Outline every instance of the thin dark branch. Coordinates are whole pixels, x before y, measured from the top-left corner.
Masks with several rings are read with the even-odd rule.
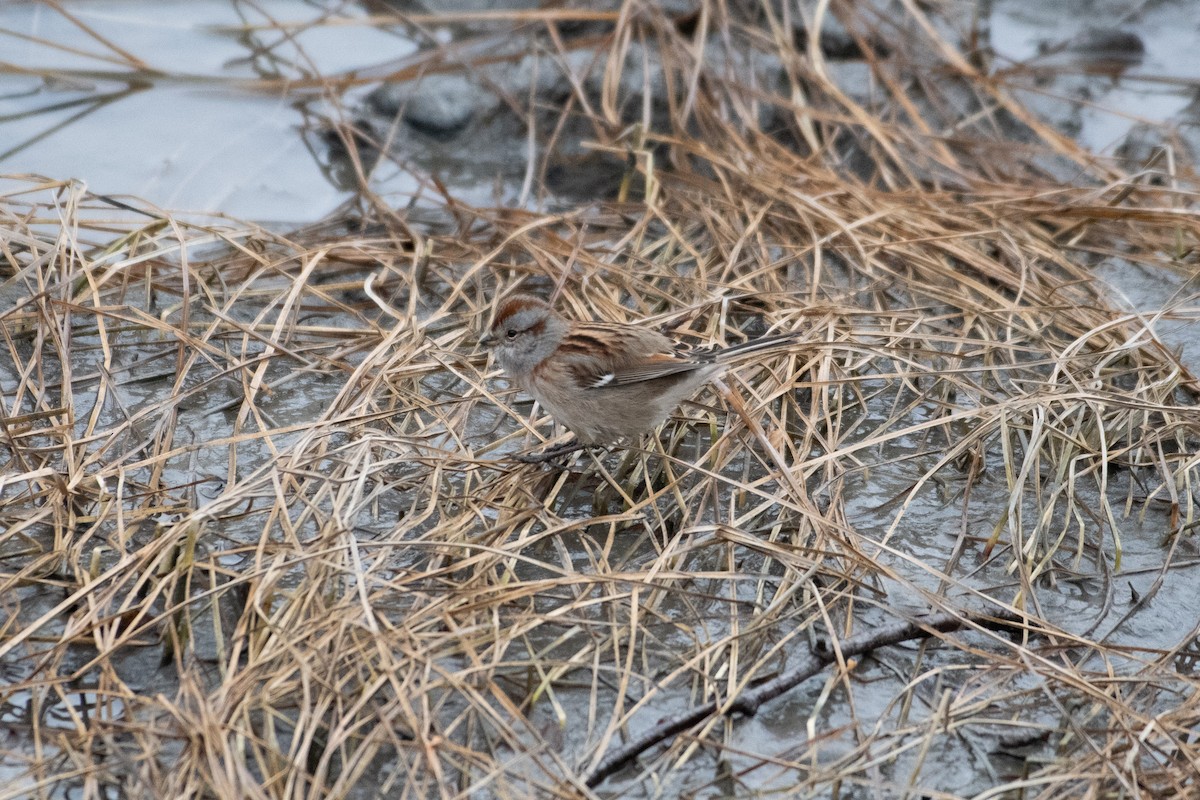
[[[1001,611],[997,613],[937,614],[915,620],[898,622],[842,641],[838,649],[843,657],[860,656],[876,649],[909,640],[974,627],[994,629],[1021,629],[1026,625],[1016,613]],[[718,703],[712,702],[670,719],[643,734],[606,756],[584,781],[592,789],[644,752],[718,713]],[[825,666],[836,661],[837,655],[831,647],[812,651],[792,668],[744,693],[730,706],[727,713],[753,716],[764,703],[780,696],[816,674]]]

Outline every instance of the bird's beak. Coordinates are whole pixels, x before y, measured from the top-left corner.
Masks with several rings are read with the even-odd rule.
[[[486,347],[490,347],[495,344],[497,338],[488,333],[480,337],[478,341],[479,345]]]

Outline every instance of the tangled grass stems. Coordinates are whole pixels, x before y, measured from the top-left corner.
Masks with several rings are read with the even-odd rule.
[[[1162,319],[1195,317],[1189,296],[1145,316],[1114,307],[1092,276],[1097,257],[1123,255],[1152,269],[1182,270],[1199,229],[1191,174],[1162,187],[1092,156],[1042,123],[966,60],[913,3],[886,59],[874,45],[898,23],[838,10],[881,92],[876,105],[855,99],[834,82],[816,39],[782,36],[792,23],[709,4],[688,24],[641,5],[595,37],[545,39],[564,65],[572,48],[592,48],[600,91],[577,79],[568,97],[524,111],[539,130],[585,123],[598,150],[626,155],[615,203],[580,203],[555,213],[473,207],[439,189],[445,225],[422,230],[365,186],[355,212],[283,234],[251,224],[116,205],[74,183],[11,177],[0,194],[0,420],[1,709],[20,742],[2,766],[17,771],[11,797],[77,785],[86,796],[349,797],[377,791],[406,797],[579,796],[605,757],[676,709],[721,708],[804,660],[818,628],[833,648],[913,613],[1022,612],[1040,637],[932,631],[920,647],[834,660],[826,675],[759,710],[754,729],[708,714],[612,781],[612,791],[941,791],[938,748],[985,765],[975,783],[1060,797],[1125,790],[1184,797],[1191,791],[1198,630],[1156,631],[1150,601],[1176,602],[1194,569],[1195,377],[1155,332]],[[807,331],[806,347],[730,374],[724,391],[701,394],[654,440],[556,468],[515,467],[505,456],[554,440],[547,422],[497,380],[474,343],[496,295],[517,283],[547,292],[567,315],[645,321],[706,344],[788,329]],[[1045,174],[1047,158],[1074,164],[1080,185],[1065,187]],[[767,83],[742,51],[779,62],[782,85]],[[341,127],[363,180],[366,132]],[[1039,761],[1019,754],[1016,779],[995,751],[1040,745]],[[626,79],[636,60],[652,94],[639,96]],[[551,28],[561,17],[533,12],[509,20]],[[1153,574],[1127,611],[1120,592]],[[337,97],[347,75],[314,84]]]

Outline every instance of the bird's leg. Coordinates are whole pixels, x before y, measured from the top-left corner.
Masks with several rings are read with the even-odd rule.
[[[549,448],[539,453],[514,456],[513,459],[521,463],[532,464],[546,463],[580,450],[590,447],[582,443],[576,438],[572,438],[571,440]]]

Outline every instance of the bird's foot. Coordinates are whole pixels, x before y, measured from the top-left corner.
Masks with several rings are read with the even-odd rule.
[[[590,446],[582,443],[574,438],[569,441],[556,445],[538,453],[514,456],[513,460],[527,464],[542,464],[554,461],[577,451],[585,449]]]

